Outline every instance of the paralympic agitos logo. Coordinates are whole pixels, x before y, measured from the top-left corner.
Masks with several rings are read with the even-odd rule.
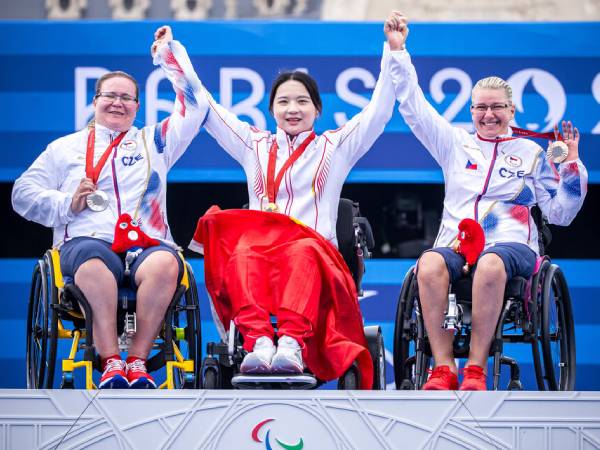
[[[255,442],[260,443],[264,442],[257,436],[262,427],[266,425],[266,424],[275,420],[271,418],[272,419],[267,419],[260,422],[254,427],[251,433],[252,438]],[[274,439],[280,447],[286,450],[301,450],[303,447],[303,440],[301,437],[297,444],[288,444],[283,442],[276,438]],[[268,428],[266,434],[264,438],[265,448],[267,450],[274,450],[271,444],[270,439],[270,433],[272,431]]]

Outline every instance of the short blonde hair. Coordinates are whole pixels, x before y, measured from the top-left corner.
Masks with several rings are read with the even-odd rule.
[[[475,90],[480,89],[504,89],[509,104],[512,104],[512,89],[508,83],[503,79],[499,77],[494,76],[481,79],[476,83],[472,90],[472,98]]]

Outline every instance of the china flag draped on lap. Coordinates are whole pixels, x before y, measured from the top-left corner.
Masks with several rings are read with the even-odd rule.
[[[199,221],[190,248],[204,247],[206,285],[220,319],[226,328],[242,307],[257,303],[276,317],[279,308],[286,308],[307,318],[311,323],[313,336],[305,339],[305,363],[318,378],[325,380],[337,379],[357,360],[361,374],[361,388],[368,389],[372,387],[373,367],[363,329],[363,323],[353,279],[339,251],[314,230],[282,214],[250,210],[221,210],[213,205]]]

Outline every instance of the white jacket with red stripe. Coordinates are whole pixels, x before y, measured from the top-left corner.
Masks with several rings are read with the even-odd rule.
[[[77,214],[73,214],[70,208],[73,195],[85,173],[86,153],[88,134],[87,128],[53,141],[25,172],[15,182],[12,194],[13,209],[25,218],[54,228],[53,245],[58,246],[72,237],[89,236],[112,242],[118,216],[122,213],[128,213],[133,217],[141,220],[141,228],[147,234],[168,244],[174,245],[167,220],[166,199],[167,173],[183,153],[199,130],[202,118],[198,109],[196,93],[200,85],[184,47],[174,41],[159,48],[153,62],[160,65],[172,83],[177,95],[172,115],[160,123],[139,129],[133,126],[110,155],[98,178],[97,187],[109,196],[109,206],[104,211],[95,212],[87,208]],[[95,125],[95,163],[113,139],[120,134],[102,126]]]
[[[514,242],[526,244],[538,254],[538,233],[531,216],[531,208],[537,203],[551,224],[567,225],[573,220],[583,203],[587,190],[587,171],[580,159],[560,164],[558,170],[546,159],[544,150],[532,140],[512,137],[512,132],[495,140],[487,140],[458,127],[454,127],[428,103],[418,83],[417,74],[407,51],[394,52],[392,63],[396,96],[400,103],[399,110],[411,130],[442,168],[445,184],[444,208],[441,226],[434,246],[450,246],[458,234],[458,223],[466,217],[477,220],[485,231],[486,248],[498,242]]]
[[[276,203],[280,212],[288,215],[313,228],[337,247],[336,226],[338,204],[342,186],[349,172],[358,159],[366,153],[383,131],[392,114],[395,101],[389,70],[390,52],[386,42],[381,63],[381,71],[369,104],[359,113],[337,130],[327,131],[313,140],[298,160],[293,163],[284,175],[276,197]],[[279,171],[293,151],[311,134],[312,130],[301,133],[292,140],[278,127],[276,134],[258,129],[241,120],[214,101],[211,95],[204,89],[205,97],[198,100],[202,108],[207,111],[206,129],[218,142],[220,146],[242,165],[247,179],[250,209],[261,210],[269,202],[267,192],[267,171],[269,152],[272,143],[276,138],[278,147],[275,174]]]

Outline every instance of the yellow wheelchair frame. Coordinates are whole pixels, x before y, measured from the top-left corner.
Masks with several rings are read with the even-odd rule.
[[[91,309],[82,292],[72,283],[65,283],[60,269],[59,250],[55,248],[47,251],[34,267],[28,308],[26,365],[28,388],[54,388],[58,339],[71,339],[69,356],[61,361],[61,388],[74,388],[74,370],[85,368],[85,389],[95,389],[92,370],[100,368],[99,357],[94,353]],[[149,372],[166,367],[166,381],[160,385],[159,389],[198,388],[201,348],[201,323],[197,289],[192,269],[180,253],[184,266],[184,274],[165,315],[165,320],[155,343],[153,352],[147,362]],[[83,351],[83,358],[78,360],[77,355]],[[120,300],[119,310],[123,311]],[[66,327],[70,322],[73,327]],[[130,299],[125,299],[128,305]]]

